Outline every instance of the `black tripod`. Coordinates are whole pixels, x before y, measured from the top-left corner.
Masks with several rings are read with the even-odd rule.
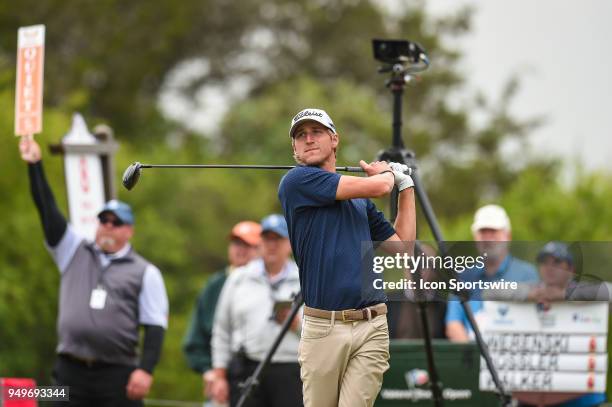
[[[390,161],[405,164],[412,168],[416,168],[416,158],[414,152],[406,149],[401,135],[402,121],[402,99],[405,85],[412,78],[414,73],[427,69],[429,62],[425,52],[418,44],[406,41],[388,40],[373,40],[374,57],[386,64],[379,69],[379,73],[391,73],[391,77],[386,83],[393,95],[392,147],[379,153],[379,160]],[[431,337],[426,312],[426,303],[418,289],[416,297],[423,332],[433,401],[436,407],[441,407],[443,403],[442,387],[435,365]],[[462,293],[457,293],[464,311],[473,329],[478,347],[482,356],[485,360],[493,381],[497,389],[501,406],[511,406],[510,396],[505,392],[503,384],[499,378],[481,334],[468,301],[468,296]],[[424,215],[435,239],[441,256],[446,256],[448,252],[432,206],[416,171],[411,176],[414,182],[414,189]],[[391,195],[391,218],[395,219],[397,215],[398,192],[395,187]],[[421,279],[419,271],[415,273],[415,279]]]
[[[248,398],[253,388],[259,385],[259,379],[267,365],[269,364],[278,347],[282,341],[290,327],[291,324],[303,303],[303,299],[301,293],[299,293],[294,297],[291,310],[287,318],[283,323],[282,327],[275,340],[263,359],[257,366],[253,374],[243,383],[241,383],[241,387],[243,387],[242,393],[237,405],[237,407],[242,407]]]

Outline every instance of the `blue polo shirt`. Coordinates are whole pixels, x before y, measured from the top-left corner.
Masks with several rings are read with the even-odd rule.
[[[280,182],[278,194],[287,222],[292,249],[299,268],[301,288],[306,305],[315,308],[327,310],[338,310],[360,308],[386,301],[385,291],[373,289],[374,274],[372,272],[372,241],[385,241],[396,232],[384,216],[369,199],[335,200],[340,175],[316,167],[298,166],[287,173]]]
[[[479,280],[486,281],[498,281],[503,278],[506,281],[514,281],[520,283],[539,281],[539,277],[535,266],[530,263],[509,255],[507,255],[494,275],[490,277],[486,273],[484,268],[470,270],[465,272],[460,276],[460,280],[474,282]],[[469,333],[473,332],[466,315],[458,299],[455,297],[448,302],[445,322],[458,321],[462,323]],[[470,294],[470,300],[468,301],[472,310],[475,315],[482,310],[481,290],[472,290]]]

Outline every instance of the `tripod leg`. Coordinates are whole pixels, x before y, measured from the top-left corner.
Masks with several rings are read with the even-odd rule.
[[[423,336],[428,366],[428,372],[430,380],[432,395],[435,407],[441,407],[444,402],[441,386],[434,358],[434,353],[432,343],[431,333],[430,333],[425,300],[424,301],[422,290],[418,289],[416,291],[416,299],[421,322]],[[422,277],[419,269],[417,269],[414,274],[416,281],[421,280]],[[420,245],[417,243],[415,248],[417,252],[421,251]],[[416,285],[419,287],[420,283]]]
[[[387,83],[393,94],[393,129],[392,148],[379,154],[380,159],[402,163],[414,168],[415,154],[405,149],[401,134],[402,120],[402,99],[403,91],[406,81],[406,71],[402,70],[400,65],[398,70],[393,70],[392,77]],[[429,226],[437,242],[440,253],[445,256],[447,252],[439,225],[427,195],[421,183],[417,173],[412,175],[416,194]],[[474,329],[477,344],[481,353],[487,362],[487,366],[498,390],[501,404],[507,406],[510,399],[506,393],[493,365],[490,361],[491,359],[467,302],[461,301],[463,308]],[[434,402],[435,406],[441,406],[443,401],[442,394],[439,384],[437,372],[435,368],[431,343],[426,321],[422,318],[426,347],[428,354],[429,371]],[[397,191],[393,191],[391,198],[391,210],[393,220],[397,213]]]
[[[247,379],[244,384],[244,389],[238,402],[237,407],[242,407],[248,398],[253,388],[259,384],[259,380],[264,370],[270,362],[278,347],[288,331],[293,320],[294,319],[303,303],[303,299],[301,293],[300,293],[294,298],[292,308],[287,318],[284,322],[278,335],[263,360],[259,363],[252,376]]]
[[[480,330],[469,305],[466,298],[461,298],[461,305],[474,331],[477,345],[481,354],[485,360],[489,371],[498,391],[501,405],[505,406],[510,404],[510,397],[506,392],[502,383],[493,364],[487,347],[482,337]],[[437,221],[427,195],[423,188],[417,173],[412,176],[415,186],[415,191],[417,194],[421,207],[439,247],[440,254],[444,256],[448,253]]]
[[[466,298],[462,298],[460,302],[475,335],[476,340],[482,356],[485,360],[488,369],[495,384],[498,391],[498,396],[500,399],[500,405],[505,406],[511,406],[511,396],[507,394],[494,366],[489,352],[473,314],[472,310]]]
[[[422,301],[417,300],[421,317],[422,330],[428,365],[428,372],[430,380],[433,401],[436,407],[442,407],[444,401],[440,382],[434,359],[432,342],[427,319],[427,311]],[[419,194],[420,188],[417,183],[418,179],[417,174],[412,175],[415,185],[415,191],[423,207],[423,201],[428,205],[431,217],[427,219],[431,228],[436,230],[440,236],[439,245],[442,244],[441,234],[425,193]],[[406,154],[404,150],[395,149],[390,152],[382,154],[382,158],[392,160],[404,164],[408,164],[407,159],[412,159],[414,155]],[[395,187],[391,196],[391,207],[392,219],[396,219],[397,211],[398,193]],[[423,194],[425,201],[420,200]],[[417,297],[421,296],[417,290]],[[420,272],[417,278],[420,279]]]

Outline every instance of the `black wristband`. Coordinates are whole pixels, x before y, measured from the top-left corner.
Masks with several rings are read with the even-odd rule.
[[[154,325],[144,325],[145,332],[144,335],[143,346],[141,359],[139,367],[152,375],[155,367],[155,366],[159,360],[161,353],[165,331],[163,327]]]

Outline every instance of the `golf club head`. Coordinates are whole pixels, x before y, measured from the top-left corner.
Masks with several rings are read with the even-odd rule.
[[[139,162],[135,162],[129,166],[125,171],[123,175],[122,182],[123,186],[128,190],[132,190],[135,185],[138,181],[140,176],[142,164]]]

